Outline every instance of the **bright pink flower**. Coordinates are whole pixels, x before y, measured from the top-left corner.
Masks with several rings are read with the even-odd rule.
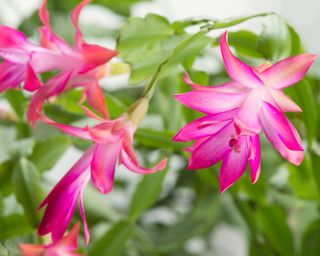
[[[113,189],[115,170],[118,162],[122,163],[128,169],[133,172],[143,174],[153,173],[164,169],[166,165],[166,158],[152,169],[147,169],[140,166],[138,159],[132,145],[135,126],[127,117],[121,117],[115,120],[105,120],[96,116],[86,109],[88,116],[97,118],[101,123],[91,128],[89,127],[81,128],[68,125],[58,124],[47,118],[42,116],[41,120],[60,129],[64,132],[80,138],[93,141],[94,143],[80,159],[55,187],[41,205],[40,208],[47,206],[45,213],[39,228],[39,234],[44,235],[50,233],[55,241],[62,236],[69,224],[78,202],[80,203],[80,211],[84,222],[86,239],[88,243],[89,240],[89,230],[86,222],[83,208],[82,195],[84,189],[90,177],[96,189],[105,194],[109,193]]]
[[[302,110],[283,93],[282,89],[291,85],[301,80],[304,76],[316,58],[316,55],[304,54],[285,59],[273,65],[265,64],[257,68],[251,67],[241,61],[232,54],[227,42],[227,31],[221,39],[221,50],[226,69],[233,81],[220,85],[207,87],[194,84],[187,75],[184,81],[192,85],[193,91],[175,96],[179,101],[193,109],[203,112],[210,116],[219,113],[234,110],[234,122],[238,135],[254,135],[260,132],[262,127],[267,137],[279,152],[284,157],[294,164],[299,165],[303,159],[303,149],[300,137],[297,131],[284,114],[283,112],[298,112]]]
[[[28,113],[28,119],[34,126],[41,113],[44,102],[51,97],[56,96],[67,90],[77,87],[84,87],[84,91],[89,103],[100,113],[108,118],[108,114],[102,91],[98,84],[98,80],[105,76],[107,71],[107,64],[113,57],[117,55],[117,52],[97,45],[88,44],[84,40],[80,29],[78,23],[79,16],[82,9],[92,1],[88,0],[82,1],[74,10],[72,14],[72,21],[76,30],[75,40],[76,44],[75,48],[72,47],[65,41],[53,32],[50,25],[50,20],[49,13],[46,8],[47,0],[44,0],[40,9],[40,18],[44,25],[41,29],[41,40],[42,46],[63,57],[65,60],[60,62],[57,68],[61,73],[54,77],[38,90],[32,99]]]
[[[78,222],[76,224],[70,232],[64,237],[59,240],[48,245],[42,245],[24,244],[20,244],[20,248],[23,254],[23,256],[78,256],[83,255],[76,252],[78,248],[78,242],[79,230],[80,226]]]
[[[238,180],[243,174],[249,162],[251,169],[251,177],[252,183],[256,182],[260,173],[260,160],[261,156],[260,149],[260,141],[258,135],[243,135],[239,136],[235,128],[233,118],[236,110],[223,113],[205,116],[194,121],[188,124],[175,136],[174,140],[184,142],[192,140],[196,140],[195,144],[186,150],[192,153],[189,163],[189,169],[196,169],[207,168],[221,161],[222,161],[221,171],[219,176],[221,193],[223,192]]]

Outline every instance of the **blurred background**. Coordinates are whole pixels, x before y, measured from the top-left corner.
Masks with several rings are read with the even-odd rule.
[[[164,179],[159,200],[139,217],[138,224],[148,232],[136,231],[135,237],[126,247],[135,249],[124,252],[125,255],[201,255],[230,256],[263,255],[295,255],[290,251],[284,252],[292,243],[288,236],[298,243],[297,248],[301,247],[301,238],[310,223],[319,218],[317,190],[312,182],[313,176],[308,172],[299,183],[298,177],[291,177],[292,172],[296,173],[294,167],[286,165],[269,144],[264,145],[265,162],[262,169],[262,179],[252,190],[243,186],[251,186],[248,174],[238,182],[234,191],[235,196],[227,193],[222,196],[218,193],[217,174],[218,168],[206,170],[201,174],[185,171],[186,163],[185,155],[173,154],[170,160],[170,167]],[[96,0],[85,9],[81,15],[80,22],[87,40],[112,48],[116,47],[117,30],[131,16],[145,17],[149,12],[165,16],[170,21],[192,18],[224,19],[263,12],[275,12],[286,18],[299,34],[307,51],[320,54],[320,36],[318,24],[320,24],[320,2],[316,0],[270,0],[266,1],[246,0],[227,0],[223,1],[207,0],[188,1],[184,0],[158,0],[150,1],[128,0]],[[130,173],[120,166],[116,173],[117,184],[112,193],[106,196],[99,195],[91,186],[86,191],[85,201],[92,223],[93,242],[97,240],[125,215],[133,201],[132,197],[142,177]],[[39,23],[37,11],[40,5],[41,0],[0,0],[0,23],[21,29],[36,43],[39,35],[37,29]],[[81,147],[67,144],[58,161],[43,174],[46,192],[57,182],[82,154]],[[72,28],[68,16],[73,8],[80,1],[49,0],[52,22],[55,30],[65,38],[72,40]],[[132,89],[128,84],[129,73],[104,79],[101,84],[107,92],[121,99],[121,94]],[[269,245],[264,239],[277,235],[270,231],[271,225],[286,225],[281,222],[288,223],[293,232],[288,235],[287,225],[282,231],[282,241],[270,241],[276,249],[267,250],[262,249],[257,244]],[[5,208],[4,216],[23,212],[11,194],[3,192]],[[168,129],[159,116],[151,113],[142,124],[145,129]],[[196,64],[196,69],[212,72],[219,64],[213,57],[221,58],[217,53],[211,53],[210,57]],[[257,213],[260,219],[258,223],[266,234],[260,236],[260,231],[254,232],[256,224],[250,223],[250,214],[256,214],[254,210],[256,201],[261,201],[264,206]],[[260,20],[252,20],[229,30],[234,31],[244,28],[260,34],[262,28]],[[146,151],[142,142],[141,155],[145,162],[153,162],[162,154],[155,150]],[[20,236],[13,232],[6,241],[2,236],[4,246],[14,248]],[[12,109],[7,101],[2,98],[0,105],[2,109]],[[304,191],[302,181],[310,185],[310,193]],[[0,141],[4,145],[9,141],[1,132]],[[316,233],[311,239],[320,238],[320,234]],[[157,253],[152,250],[152,246],[159,247]],[[0,149],[3,158],[6,153],[4,149]],[[272,208],[273,204],[279,204],[280,208]],[[274,189],[265,191],[270,184]],[[152,242],[148,249],[149,239],[157,242]],[[120,58],[113,63],[121,62]],[[138,89],[132,97],[138,94]],[[124,239],[129,240],[124,233]],[[319,255],[319,250],[313,255]],[[212,36],[218,35],[215,31]]]

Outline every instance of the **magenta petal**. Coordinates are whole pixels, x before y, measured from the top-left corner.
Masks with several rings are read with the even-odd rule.
[[[253,135],[255,136],[250,136],[250,147],[251,147],[250,151],[250,156],[249,160],[251,169],[251,180],[253,184],[258,180],[260,174],[261,166],[261,148],[260,144],[259,135]]]
[[[136,173],[143,174],[148,174],[157,172],[165,169],[167,164],[167,159],[164,159],[158,164],[152,168],[145,168],[136,163],[123,149],[121,152],[121,163],[129,170]]]
[[[86,244],[88,244],[90,240],[90,233],[88,224],[86,218],[84,209],[83,196],[84,188],[86,187],[83,187],[80,192],[79,206],[80,210],[80,214],[84,224],[84,231]]]
[[[32,92],[38,89],[42,86],[42,84],[32,67],[28,64],[27,67],[26,77],[25,80],[24,89],[28,91]]]
[[[294,150],[303,151],[303,146],[302,148],[301,142],[298,141],[292,129],[289,121],[284,114],[275,107],[272,105],[266,102],[263,103],[263,108],[262,113],[260,116],[260,120],[263,119],[267,119],[269,123],[273,123],[273,129],[275,130],[279,137],[283,142],[290,150]]]
[[[232,185],[242,176],[246,169],[248,162],[249,157],[249,153],[246,136],[240,136],[238,142],[239,148],[239,152],[236,152],[230,148],[228,150],[223,159],[222,165],[219,177],[220,185],[220,189],[221,193],[222,193]]]
[[[25,66],[23,65],[15,64],[7,61],[3,61],[5,62],[0,63],[0,93],[10,88],[15,88],[19,86],[24,80],[25,74]]]
[[[21,32],[12,28],[8,27],[9,26],[0,25],[0,49],[3,48],[17,48],[22,49],[28,46],[29,45],[27,37]]]
[[[223,128],[213,136],[211,136],[202,140],[202,139],[191,148],[188,151],[192,152],[189,162],[188,169],[198,169],[207,168],[215,164],[221,160],[224,156],[226,152],[230,149],[229,142],[232,136],[235,132],[234,128],[233,123],[229,123]]]
[[[278,135],[273,122],[272,121],[267,119],[265,116],[261,115],[260,118],[262,127],[266,136],[280,154],[286,159],[292,163],[296,165],[300,165],[303,160],[304,156],[304,152],[302,151],[298,151],[290,150],[283,142]],[[291,129],[298,142],[301,144],[301,139],[297,131],[291,123],[289,123]]]
[[[247,94],[245,93],[225,93],[210,91],[193,91],[185,93],[176,95],[175,94],[175,98],[185,105],[195,110],[209,114],[214,114],[227,111],[237,108],[243,103]]]
[[[231,78],[239,83],[244,86],[248,87],[255,88],[259,86],[263,86],[263,83],[259,78],[254,72],[252,68],[243,62],[241,61],[233,55],[229,47],[227,40],[228,32],[227,34],[227,30],[223,35],[220,42],[220,47],[224,63],[227,71]]]
[[[109,119],[109,115],[105,99],[103,92],[101,88],[97,82],[96,82],[89,85],[87,85],[86,92],[88,102],[96,111],[104,116],[104,118]]]
[[[106,194],[110,192],[113,188],[114,180],[115,170],[120,153],[121,147],[121,141],[115,143],[97,144],[97,145],[91,165],[91,178],[94,185],[101,193]]]
[[[303,78],[317,57],[317,55],[309,54],[302,54],[293,57],[287,58],[273,65],[269,68],[264,71],[260,76],[263,81],[268,85],[276,89],[281,89],[287,87],[296,83],[303,79]]]

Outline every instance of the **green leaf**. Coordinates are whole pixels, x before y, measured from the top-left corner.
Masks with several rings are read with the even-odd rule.
[[[69,146],[70,146],[71,142],[69,138],[65,136],[57,136],[41,141],[37,142],[35,146],[32,154],[29,159],[36,166],[39,172],[43,172],[47,170],[51,170],[56,163],[64,153]]]
[[[320,238],[320,220],[317,220],[312,223],[311,223],[306,231],[303,236],[302,241],[302,246],[300,255],[303,256],[318,256],[318,255],[320,251],[320,242],[319,244]]]
[[[300,54],[303,52],[303,48],[300,37],[293,27],[288,24],[287,25],[288,29],[290,33],[291,39],[291,54],[289,55],[294,56]]]
[[[132,236],[134,231],[134,227],[132,224],[125,221],[120,221],[112,226],[112,228],[99,240],[95,243],[94,243],[92,247],[89,251],[89,255],[109,256],[112,255],[124,255],[126,249],[125,245],[128,239]]]
[[[294,246],[292,234],[286,222],[286,216],[283,211],[279,207],[273,206],[268,206],[264,207],[260,207],[254,215],[253,215],[260,226],[267,239],[275,250],[276,250],[279,255],[287,256],[288,255],[294,255],[295,251]]]
[[[258,51],[267,59],[275,62],[285,57],[290,56],[291,50],[291,36],[288,28],[286,23],[284,19],[276,15],[270,15],[265,18],[265,22],[263,24],[263,28],[258,40]]]
[[[32,228],[29,224],[24,215],[14,214],[15,215],[3,216],[5,217],[0,217],[0,240],[3,240],[12,238],[26,234],[29,234],[35,231]]]
[[[131,200],[129,215],[130,219],[135,220],[158,199],[160,194],[162,190],[162,184],[166,174],[166,171],[161,171],[153,174],[145,175],[142,180],[138,185],[135,191]]]
[[[40,203],[43,198],[43,192],[40,185],[40,179],[36,167],[29,161],[23,158],[18,161],[14,169],[12,180],[14,187],[15,194],[18,202],[22,205],[27,218],[30,223],[34,228],[38,226],[40,217],[38,213],[37,209]]]
[[[7,90],[5,94],[6,99],[8,100],[11,106],[17,115],[21,120],[23,120],[25,111],[27,104],[27,100],[24,96],[21,90]]]

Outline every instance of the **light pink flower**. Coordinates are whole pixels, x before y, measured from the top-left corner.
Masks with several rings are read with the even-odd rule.
[[[188,124],[175,136],[174,140],[184,142],[192,140],[196,140],[195,144],[190,148],[186,149],[191,153],[188,169],[198,169],[207,168],[221,161],[222,161],[221,171],[219,177],[221,194],[239,179],[243,174],[249,162],[251,169],[251,177],[252,183],[256,182],[260,173],[260,161],[261,157],[260,148],[260,141],[258,135],[243,135],[239,136],[235,128],[233,118],[236,110],[232,110],[224,113],[209,115],[198,119]]]
[[[59,240],[48,245],[42,245],[24,244],[20,244],[20,248],[22,253],[23,253],[23,256],[78,256],[83,255],[76,252],[78,248],[78,242],[79,230],[80,226],[78,222],[76,224],[70,232],[64,237]]]
[[[82,128],[56,123],[42,115],[41,120],[60,129],[64,132],[80,138],[93,141],[94,143],[55,187],[41,205],[40,208],[47,206],[45,213],[39,228],[39,234],[44,235],[50,233],[55,241],[62,236],[69,224],[78,202],[80,203],[80,210],[84,223],[87,243],[89,240],[89,230],[85,218],[83,207],[82,194],[85,187],[90,178],[98,191],[105,194],[109,193],[113,189],[115,170],[119,161],[122,164],[129,170],[136,173],[145,174],[153,173],[164,169],[166,165],[166,158],[153,168],[149,169],[141,167],[138,160],[135,152],[132,146],[133,137],[136,127],[127,117],[121,117],[115,120],[106,120],[96,116],[88,110],[86,110],[88,115],[102,122],[94,127],[88,127]]]
[[[83,36],[78,23],[80,13],[85,6],[92,1],[84,0],[73,10],[71,18],[76,31],[75,41],[76,47],[72,47],[65,41],[53,32],[50,23],[49,11],[46,8],[47,0],[44,0],[40,9],[40,18],[44,25],[41,29],[41,42],[42,46],[58,55],[62,56],[64,60],[58,63],[57,68],[61,72],[51,79],[37,91],[31,101],[30,107],[28,111],[28,119],[34,126],[41,113],[44,102],[51,97],[59,95],[65,91],[77,87],[83,87],[85,96],[88,100],[89,104],[93,106],[97,111],[106,117],[108,116],[102,90],[98,84],[98,80],[105,76],[108,70],[107,64],[113,57],[117,55],[117,52],[97,45],[89,44],[84,41]]]
[[[193,91],[175,96],[179,101],[193,109],[203,112],[210,116],[215,114],[233,110],[234,112],[234,122],[236,130],[239,135],[254,135],[259,133],[262,129],[270,141],[282,156],[294,164],[299,165],[303,159],[303,149],[300,136],[294,127],[283,112],[298,112],[302,110],[289,98],[283,93],[283,89],[301,80],[304,76],[316,58],[316,55],[304,54],[285,59],[273,65],[266,63],[257,68],[251,67],[241,61],[232,54],[227,42],[227,32],[222,36],[220,46],[226,69],[232,80],[224,84],[216,86],[201,86],[193,83],[187,75],[184,81],[192,85]]]

